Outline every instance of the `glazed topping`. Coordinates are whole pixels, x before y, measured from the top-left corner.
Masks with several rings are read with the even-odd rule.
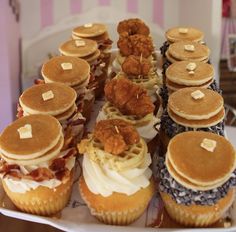
[[[183,186],[174,180],[169,173],[164,163],[164,159],[160,158],[158,163],[158,167],[159,173],[158,173],[160,180],[159,185],[159,189],[164,192],[168,193],[176,203],[180,204],[189,205],[193,204],[200,205],[213,205],[226,195],[231,187],[235,187],[236,185],[236,170],[232,173],[230,179],[221,186],[217,188],[210,190],[204,191],[200,191],[188,189]]]
[[[217,144],[216,141],[209,139],[205,138],[205,140],[204,138],[200,146],[206,150],[212,152],[214,152],[214,148],[215,149]]]
[[[29,124],[28,124],[24,125],[25,126],[19,128],[18,130],[17,128],[18,134],[19,132],[20,139],[25,139],[32,138],[32,126]]]
[[[71,70],[72,68],[72,63],[61,63],[61,66],[63,70]]]
[[[115,155],[119,155],[129,148],[129,145],[135,144],[139,142],[140,138],[140,137],[136,129],[131,125],[123,120],[117,119],[111,119],[109,120],[102,120],[97,123],[95,127],[94,134],[95,139],[99,140],[103,145],[105,151]]]
[[[54,94],[53,91],[50,90],[42,94],[42,97],[44,101],[47,101],[54,98]]]

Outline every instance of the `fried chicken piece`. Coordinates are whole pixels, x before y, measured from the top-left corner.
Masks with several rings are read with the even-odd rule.
[[[137,131],[132,125],[125,121],[120,119],[111,119],[109,120],[102,120],[97,123],[94,130],[94,137],[100,141],[104,146],[104,150],[115,155],[119,155],[129,148],[127,147],[140,141],[140,137]]]
[[[117,28],[117,32],[120,34],[127,32],[129,35],[140,34],[148,36],[150,33],[150,31],[147,25],[140,19],[136,18],[131,18],[133,19],[124,20],[120,22],[119,23]]]
[[[128,34],[123,34],[119,39],[117,43],[117,45],[120,50],[121,55],[126,56],[133,55],[137,56],[141,56],[145,58],[149,57],[152,53],[154,49],[152,40],[150,37],[138,34],[129,36]]]
[[[106,98],[110,102],[119,109],[119,111],[125,115],[134,115],[138,117],[143,117],[147,115],[148,114],[153,112],[155,107],[154,106],[152,102],[145,89],[140,87],[140,86],[125,78],[122,78],[118,79],[114,79],[107,83],[104,89]]]
[[[132,75],[136,76],[140,75],[144,76],[148,75],[149,72],[152,66],[148,59],[145,58],[132,55],[129,55],[124,61],[122,65],[122,70],[128,75]]]

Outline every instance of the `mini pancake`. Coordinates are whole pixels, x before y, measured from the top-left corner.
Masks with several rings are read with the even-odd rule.
[[[172,120],[178,124],[186,127],[197,128],[206,128],[217,125],[219,122],[223,121],[225,114],[225,112],[224,107],[223,107],[220,112],[208,119],[194,120],[189,120],[179,116],[173,112],[173,111],[168,108],[168,114]]]
[[[213,79],[214,75],[214,69],[212,65],[207,63],[199,62],[193,62],[196,64],[196,68],[194,70],[194,74],[189,74],[189,70],[185,67],[191,62],[187,61],[180,61],[172,64],[168,67],[165,74],[168,79],[169,80],[174,83],[181,85],[190,86],[197,86],[205,84],[209,81]]]
[[[171,94],[168,101],[168,106],[174,113],[183,118],[191,120],[195,120],[208,119],[219,113],[222,110],[224,102],[222,96],[213,90],[194,87],[187,87],[189,88],[184,88],[177,91]],[[199,99],[194,99],[191,95],[191,93],[195,92],[195,91],[199,90],[205,95],[203,98]]]
[[[19,118],[7,127],[5,129],[2,133],[0,137],[0,152],[6,157],[13,159],[20,159],[24,160],[33,159],[41,156],[53,148],[59,141],[62,134],[62,127],[57,119],[49,115],[45,115],[39,114],[41,115],[31,115]],[[17,130],[22,127],[26,125],[26,124],[30,124],[32,128],[32,138],[25,139],[21,139]]]
[[[85,60],[89,63],[90,63],[98,59],[101,53],[99,49],[98,49],[92,54],[84,57],[80,57]]]
[[[203,32],[195,28],[191,27],[182,27],[187,29],[187,33],[182,33],[178,30],[180,30],[180,27],[173,27],[175,28],[170,28],[170,29],[166,31],[165,36],[168,41],[172,43],[175,42],[185,40],[197,42],[199,42],[203,40],[204,34]]]
[[[97,42],[89,39],[80,39],[77,41],[84,41],[85,43],[85,45],[83,46],[76,46],[76,41],[78,40],[71,40],[67,41],[60,46],[59,49],[59,50],[62,55],[75,57],[79,57],[79,58],[83,57],[88,56],[94,53],[98,48]]]
[[[90,71],[90,67],[88,63],[84,60],[76,57],[64,56],[56,56],[51,59],[45,63],[43,65],[41,73],[46,83],[55,82],[63,83],[67,85],[72,86],[77,85],[83,82],[87,79],[89,78]],[[63,70],[62,66],[60,65],[63,63],[71,63],[72,65],[72,69],[70,70]]]
[[[189,132],[184,132],[177,135],[173,138],[170,141],[167,152],[167,158],[177,174],[186,179],[190,182],[196,185],[203,186],[212,186],[216,184],[224,182],[228,179],[230,174],[232,173],[236,166],[236,160],[235,151],[233,147],[230,142],[223,137],[213,133],[200,131],[193,131]],[[201,144],[204,139],[210,139],[216,141],[216,146],[213,152],[211,152],[201,147]]]
[[[166,79],[166,84],[167,88],[173,91],[173,92],[183,88],[190,87],[208,88],[212,83],[213,81],[213,79],[212,79],[205,83],[200,85],[190,86],[192,85],[187,86],[185,85],[177,84],[173,82],[168,79]]]
[[[45,84],[39,85],[35,85],[29,88],[23,92],[19,99],[20,104],[25,111],[30,114],[45,114],[56,115],[61,114],[65,112],[71,108],[74,105],[77,95],[74,89],[70,87],[60,83],[47,83]],[[54,95],[55,96],[51,99],[44,101],[42,95],[44,93],[49,91],[52,91]]]
[[[210,53],[210,49],[206,46],[198,43],[197,42],[185,41],[181,41],[171,44],[170,45],[168,49],[168,54],[174,58],[176,60],[186,60],[203,61],[209,58]],[[185,45],[193,45],[195,49],[194,51],[189,51],[185,50]]]
[[[71,108],[70,108],[66,111],[60,114],[54,116],[61,122],[69,118],[73,115],[76,110],[76,108],[77,108],[75,103],[74,103]]]
[[[88,38],[102,35],[103,34],[107,31],[107,27],[103,24],[99,23],[93,23],[92,22],[91,27],[86,27],[86,25],[84,25],[77,27],[73,29],[72,33],[77,36],[80,37]]]

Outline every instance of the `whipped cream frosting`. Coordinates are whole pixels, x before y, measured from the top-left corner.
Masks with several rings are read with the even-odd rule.
[[[160,126],[160,118],[156,117],[153,115],[152,121],[151,119],[150,122],[144,126],[136,127],[137,130],[141,137],[144,138],[145,141],[148,142],[154,138],[157,134]],[[99,111],[96,121],[104,120],[108,119],[107,115],[105,113],[102,108],[102,110]]]
[[[149,180],[152,174],[152,172],[149,166],[151,163],[151,158],[149,152],[146,157],[143,164],[138,167],[129,170],[121,171],[116,171],[109,168],[108,165],[101,165],[89,159],[89,155],[85,153],[84,156],[82,165],[83,169],[83,175],[86,183],[90,191],[95,194],[99,194],[105,197],[110,196],[114,192],[122,193],[124,194],[131,195],[135,193],[141,189],[147,187],[150,182]]]
[[[13,192],[20,193],[24,193],[28,191],[33,190],[40,186],[42,186],[47,187],[51,189],[55,188],[60,185],[63,181],[57,180],[59,179],[54,179],[46,180],[39,182],[33,180],[22,178],[19,180],[12,177],[8,175],[7,175],[1,180],[3,180],[9,189]],[[45,162],[38,165],[36,165],[20,166],[20,168],[21,172],[26,175],[28,174],[32,171],[40,167],[43,168],[49,168],[49,162]],[[66,165],[65,165],[68,170],[71,171],[75,164],[75,157],[73,156],[66,160]],[[58,158],[62,157],[69,151],[67,150],[62,152],[61,152]]]

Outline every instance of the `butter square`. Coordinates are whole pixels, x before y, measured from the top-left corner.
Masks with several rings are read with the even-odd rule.
[[[29,124],[28,124],[24,125],[25,126],[19,128],[18,130],[17,128],[18,134],[19,132],[20,139],[25,139],[32,138],[32,126]]]
[[[188,51],[192,52],[196,50],[195,49],[194,45],[188,44],[189,45],[184,45],[184,49],[187,51]]]
[[[82,47],[86,45],[85,41],[80,39],[79,40],[75,40],[75,43],[77,47]]]
[[[186,69],[189,71],[194,71],[195,70],[197,66],[196,64],[197,63],[191,62],[187,64]]]
[[[70,62],[66,63],[61,63],[61,66],[63,70],[72,70],[72,63],[68,63]]]
[[[192,75],[196,72],[192,71],[187,72],[191,75]]]
[[[185,34],[188,33],[188,28],[179,28],[178,32],[179,30],[179,33]]]
[[[203,91],[198,90],[195,91],[191,93],[192,98],[196,99],[194,100],[201,99],[206,95],[202,92]]]
[[[54,98],[54,95],[52,91],[50,90],[42,94],[42,97],[44,101],[46,101]]]
[[[85,26],[83,27],[88,28],[90,28],[94,25],[92,23],[88,23],[83,25]]]
[[[211,140],[211,139],[204,138],[201,144],[201,147],[208,151],[213,152],[214,152],[215,148],[216,148],[216,144],[217,144],[215,140]]]

